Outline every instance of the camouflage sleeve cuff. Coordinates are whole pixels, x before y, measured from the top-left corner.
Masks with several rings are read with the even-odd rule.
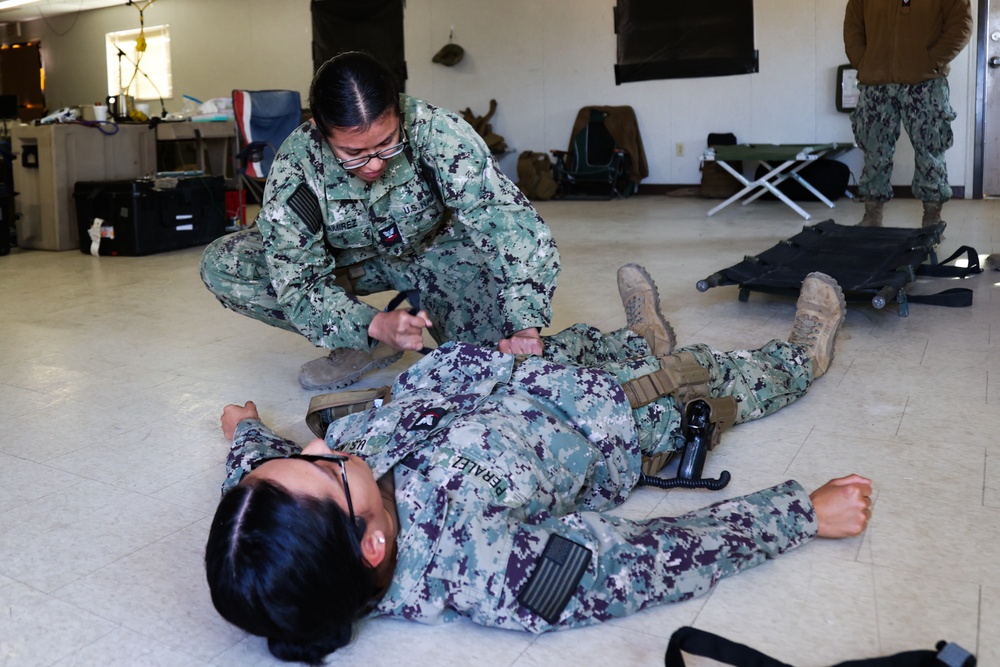
[[[255,419],[245,419],[236,426],[232,445],[226,461],[226,478],[222,486],[223,494],[238,484],[245,474],[249,473],[254,462],[262,458],[278,456],[286,456],[301,449],[297,444],[279,437],[260,421]]]
[[[818,528],[815,511],[809,495],[799,483],[793,480],[789,480],[778,485],[732,500],[741,504],[746,503],[757,511],[746,512],[748,516],[754,516],[753,538],[762,552],[772,558],[812,540],[817,536]]]

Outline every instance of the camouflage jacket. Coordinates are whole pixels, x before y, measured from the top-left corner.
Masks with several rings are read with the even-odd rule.
[[[707,592],[716,581],[807,541],[817,533],[814,511],[806,492],[793,481],[743,497],[728,500],[684,516],[633,522],[605,514],[628,496],[639,476],[640,450],[634,418],[617,378],[599,369],[567,366],[532,357],[517,365],[511,356],[459,343],[445,345],[398,376],[390,403],[379,409],[339,419],[330,426],[325,440],[333,448],[363,456],[376,477],[393,472],[400,529],[397,539],[398,557],[393,583],[373,613],[431,623],[463,616],[484,625],[541,632],[562,626],[582,625],[632,613],[648,605],[690,598]],[[517,601],[553,534],[588,548],[593,555],[567,606],[553,623],[545,620]]]
[[[335,285],[334,268],[374,258],[404,258],[431,245],[447,207],[453,213],[447,224],[463,228],[499,284],[510,332],[549,324],[550,297],[558,269],[558,253],[550,231],[526,198],[500,170],[481,138],[468,124],[453,113],[408,96],[401,95],[402,121],[408,149],[391,159],[383,176],[369,184],[343,170],[314,124],[304,123],[285,140],[272,165],[257,222],[263,237],[267,265],[278,302],[297,329],[317,346],[368,348],[367,327],[378,310],[353,298]]]

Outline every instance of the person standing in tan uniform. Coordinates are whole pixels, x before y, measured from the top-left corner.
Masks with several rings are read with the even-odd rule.
[[[948,182],[945,152],[954,143],[951,122],[957,117],[950,104],[947,78],[951,62],[969,41],[972,29],[971,0],[848,0],[844,24],[845,49],[850,64],[858,70],[860,98],[851,118],[856,142],[864,153],[864,166],[858,190],[866,205],[860,226],[881,226],[884,203],[892,197],[891,177],[895,147],[902,123],[915,150],[915,169],[912,184],[913,195],[923,202],[922,226],[940,223],[942,206],[953,194]]]

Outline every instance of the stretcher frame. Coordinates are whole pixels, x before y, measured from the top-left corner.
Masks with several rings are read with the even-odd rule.
[[[799,183],[829,208],[835,208],[835,204],[804,179],[799,172],[811,163],[823,157],[831,158],[854,148],[854,143],[829,143],[825,144],[743,144],[709,147],[702,156],[702,161],[715,161],[745,187],[706,213],[708,218],[733,203],[742,199],[744,206],[767,193],[774,195],[806,220],[810,220],[812,216],[778,189],[778,185],[790,178]],[[736,160],[761,162],[768,171],[762,176],[751,181],[728,163]]]
[[[938,262],[935,247],[941,242],[946,222],[919,228],[880,228],[838,225],[832,219],[803,227],[799,233],[756,255],[746,255],[741,262],[715,273],[696,283],[697,291],[704,292],[713,287],[739,285],[738,301],[747,302],[751,291],[776,294],[797,295],[804,277],[813,271],[822,271],[836,280],[849,300],[869,299],[874,308],[881,309],[895,299],[900,317],[907,317],[910,302],[955,307],[971,306],[973,295],[972,289],[955,287],[933,294],[913,294],[908,292],[919,276],[957,278],[967,278],[982,272],[975,249],[964,245],[944,261]],[[967,266],[947,264],[964,256]]]

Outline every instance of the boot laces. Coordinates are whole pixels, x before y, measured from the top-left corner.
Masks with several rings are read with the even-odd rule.
[[[629,299],[625,305],[626,313],[627,326],[631,327],[636,324],[644,322],[643,313],[643,300],[641,295],[634,295]]]
[[[819,331],[821,328],[821,324],[818,318],[808,315],[798,316],[793,325],[793,330],[790,337],[790,341],[794,343],[806,346],[816,342]]]

